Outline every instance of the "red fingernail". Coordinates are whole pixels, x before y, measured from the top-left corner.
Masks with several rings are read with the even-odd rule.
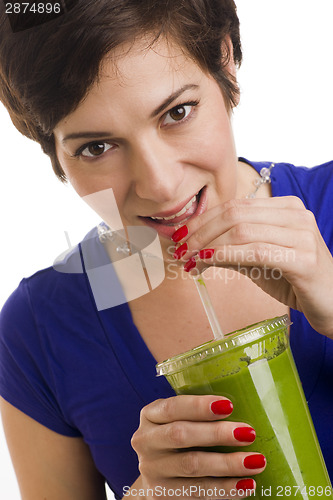
[[[256,454],[254,455],[246,456],[243,463],[245,468],[250,469],[256,469],[264,467],[266,464],[266,459],[264,455],[260,454]]]
[[[231,401],[229,400],[217,400],[219,401],[214,401],[211,405],[211,410],[214,414],[219,415],[227,415],[232,413],[233,409],[233,405]]]
[[[213,249],[203,249],[199,251],[198,255],[200,259],[207,259],[211,258],[214,254],[215,250]]]
[[[184,270],[187,272],[188,272],[195,267],[196,267],[196,261],[194,257],[190,258],[184,266]]]
[[[233,432],[235,439],[241,442],[248,442],[250,443],[254,442],[256,436],[255,431],[252,427],[237,427],[239,428],[235,428]]]
[[[188,229],[186,225],[183,226],[176,230],[172,236],[172,240],[177,243],[177,242],[181,241],[184,237],[186,237],[188,233]]]
[[[183,244],[178,248],[176,250],[173,255],[173,258],[177,260],[183,257],[186,253],[188,249],[188,246],[186,242]]]
[[[244,490],[242,491],[250,490],[254,490],[256,486],[256,484],[254,480],[252,479],[243,479],[239,481],[238,481],[235,487],[238,490]]]

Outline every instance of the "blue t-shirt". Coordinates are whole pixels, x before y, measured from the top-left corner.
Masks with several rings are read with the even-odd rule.
[[[164,378],[155,376],[155,360],[140,335],[134,323],[127,303],[103,310],[97,308],[86,271],[87,261],[90,268],[106,265],[108,260],[95,230],[55,268],[49,267],[22,281],[3,307],[0,317],[0,392],[4,399],[40,423],[56,432],[67,436],[82,437],[89,447],[96,465],[117,497],[123,496],[123,486],[130,486],[139,475],[137,457],[130,444],[131,437],[138,427],[140,410],[155,399],[173,396],[174,392]],[[305,393],[330,475],[333,479],[333,447],[330,437],[333,433],[333,341],[314,331],[301,313],[291,310],[291,345]],[[332,253],[333,247],[333,162],[310,169],[279,163],[272,171],[272,196],[296,195],[302,199],[306,207],[314,213],[320,230]],[[253,163],[243,159],[258,171],[264,166],[268,167],[270,163]],[[113,282],[110,293],[117,284]]]

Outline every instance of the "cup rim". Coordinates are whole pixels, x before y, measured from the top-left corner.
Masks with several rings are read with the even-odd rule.
[[[171,375],[184,369],[204,359],[214,357],[222,352],[226,352],[248,343],[254,342],[267,335],[285,328],[292,324],[287,314],[282,316],[266,319],[233,332],[228,333],[221,339],[209,341],[183,353],[177,355],[157,364],[156,367],[157,376],[167,375]]]

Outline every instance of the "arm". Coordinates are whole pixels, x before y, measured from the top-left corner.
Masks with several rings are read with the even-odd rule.
[[[95,467],[88,447],[81,438],[66,437],[51,430],[40,424],[4,400],[0,397],[0,408],[7,442],[22,496],[22,500],[74,500],[106,500],[104,480]]]

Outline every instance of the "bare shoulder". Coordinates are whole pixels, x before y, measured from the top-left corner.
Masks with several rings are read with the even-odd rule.
[[[23,500],[36,500],[36,498],[45,498],[49,500],[102,500],[106,499],[104,480],[95,467],[88,447],[81,438],[74,438],[61,435],[47,428],[31,418],[0,397],[0,406],[2,419],[7,442],[18,481]]]

